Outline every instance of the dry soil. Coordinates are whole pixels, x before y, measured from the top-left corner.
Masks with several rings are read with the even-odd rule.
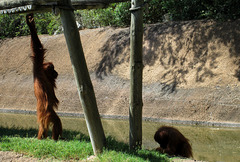
[[[169,22],[151,25],[145,25],[144,32],[143,57],[144,62],[143,79],[143,117],[160,119],[204,121],[219,122],[240,122],[240,100],[239,96],[240,90],[240,85],[239,81],[240,77],[239,61],[240,49],[240,20],[224,22],[218,22],[208,20],[202,21]],[[129,28],[117,28],[108,27],[104,28],[80,30],[81,38],[87,64],[94,88],[100,114],[105,115],[113,115],[128,116],[129,98],[129,55],[130,51],[129,46]],[[33,90],[32,64],[30,58],[31,53],[30,46],[30,36],[1,40],[0,47],[0,109],[9,109],[35,110],[36,101]],[[60,102],[58,111],[63,112],[83,113],[79,99],[69,56],[68,50],[65,41],[64,34],[51,36],[47,35],[40,35],[40,39],[47,50],[46,57],[46,61],[50,61],[54,63],[55,67],[59,74],[57,81],[57,87],[56,94]]]

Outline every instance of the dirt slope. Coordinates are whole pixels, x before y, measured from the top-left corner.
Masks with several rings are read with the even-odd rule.
[[[143,96],[144,102],[143,113],[143,117],[182,120],[240,122],[240,100],[239,96],[240,92],[240,84],[238,79],[240,78],[239,60],[240,50],[240,20],[232,22],[217,23],[213,21],[202,21],[172,22],[145,26],[144,35],[144,79]],[[80,31],[83,46],[87,63],[94,87],[100,114],[128,116],[129,74],[129,28],[119,29],[109,28],[91,29]],[[30,58],[31,53],[30,48],[30,37],[18,37],[20,38],[8,39],[0,43],[0,108],[9,108],[16,109],[35,110],[36,100],[33,92],[32,65]],[[57,82],[57,87],[56,94],[60,101],[59,111],[76,112],[83,112],[79,100],[68,52],[66,45],[64,35],[59,35],[53,36],[41,35],[40,38],[45,48],[48,50],[46,60],[54,63],[59,75]]]

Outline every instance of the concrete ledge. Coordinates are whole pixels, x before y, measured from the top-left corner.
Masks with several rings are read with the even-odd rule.
[[[143,121],[152,122],[170,123],[174,124],[191,125],[202,126],[221,127],[231,127],[240,128],[240,123],[221,122],[200,121],[195,121],[181,120],[163,119],[153,118],[143,117]],[[26,110],[8,109],[0,109],[0,113],[4,113],[23,114],[36,114],[36,111],[30,110]],[[84,114],[78,113],[77,113],[58,112],[57,113],[58,115],[64,117],[71,117],[80,118],[84,118]],[[105,119],[109,119],[128,120],[129,118],[128,116],[112,115],[103,115],[102,113],[101,118]]]

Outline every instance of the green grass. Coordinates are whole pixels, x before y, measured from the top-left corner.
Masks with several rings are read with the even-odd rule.
[[[30,129],[8,128],[0,127],[0,151],[12,151],[25,154],[27,156],[35,157],[40,159],[44,159],[69,160],[81,160],[86,159],[93,154],[91,143],[89,137],[81,133],[75,131],[71,131],[65,130],[63,136],[67,139],[63,140],[56,141],[50,139],[42,140],[36,140],[37,129]],[[169,161],[168,157],[159,153],[154,151],[144,150],[130,151],[128,145],[124,143],[116,141],[113,137],[107,137],[107,145],[102,154],[99,155],[94,161],[101,161],[105,162],[114,161],[148,161]]]

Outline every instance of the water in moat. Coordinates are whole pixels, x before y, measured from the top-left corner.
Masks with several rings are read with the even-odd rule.
[[[213,127],[182,125],[154,122],[143,122],[143,148],[151,150],[156,148],[158,145],[153,138],[155,132],[160,126],[164,125],[173,126],[177,128],[189,139],[192,146],[193,151],[194,159],[198,160],[207,161],[216,161],[233,162],[240,161],[240,128]],[[0,113],[0,126],[10,128],[25,128],[23,129],[33,128],[37,129],[38,127],[36,120],[36,115],[14,114],[4,113]],[[128,143],[129,137],[129,124],[128,120],[124,120],[102,119],[102,122],[106,136],[113,136],[117,140],[123,142]],[[80,132],[84,134],[88,135],[86,124],[84,118],[62,117],[61,118],[64,130],[71,130]]]

